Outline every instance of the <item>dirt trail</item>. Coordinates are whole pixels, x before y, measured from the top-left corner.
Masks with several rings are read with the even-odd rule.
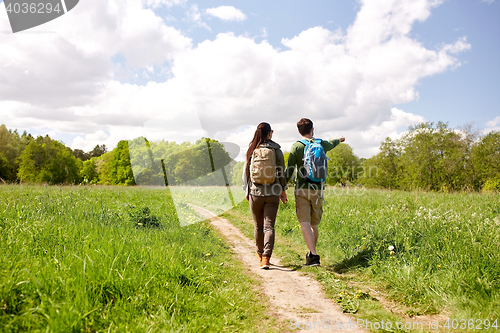
[[[224,235],[239,259],[247,266],[250,272],[260,277],[262,281],[262,292],[268,297],[271,309],[279,318],[284,320],[290,331],[301,331],[300,328],[307,332],[339,331],[344,332],[368,332],[356,325],[356,319],[342,313],[337,305],[330,300],[326,298],[318,282],[297,272],[280,265],[279,259],[273,256],[271,260],[272,267],[268,270],[259,269],[258,259],[256,258],[254,241],[248,238],[227,220],[218,216],[212,212],[201,207],[191,205],[198,213],[210,219],[212,225]],[[307,323],[311,324],[310,329],[306,329]],[[316,330],[314,327],[316,322]]]

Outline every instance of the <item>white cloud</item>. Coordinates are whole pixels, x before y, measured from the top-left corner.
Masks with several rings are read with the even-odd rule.
[[[492,120],[486,123],[486,125],[487,127],[482,131],[484,135],[492,131],[500,131],[500,116],[497,116]]]
[[[488,4],[491,4],[495,2],[495,0],[482,0],[482,2],[484,2]]]
[[[348,131],[345,135],[349,140],[347,143],[359,148],[355,152],[364,157],[368,157],[378,153],[380,144],[383,141],[388,137],[394,139],[399,138],[410,125],[414,125],[427,121],[422,116],[411,114],[396,108],[392,108],[390,118],[377,125],[372,125],[360,133],[356,131]]]
[[[188,1],[186,0],[142,0],[142,2],[145,6],[153,8],[156,8],[164,5],[165,6],[170,7],[178,5],[183,5]]]
[[[397,40],[408,35],[416,21],[423,21],[429,17],[431,9],[441,4],[445,0],[389,0],[377,1],[361,0],[361,8],[353,25],[349,27],[346,43],[348,50],[352,52],[357,52],[380,45],[390,40]]]
[[[127,65],[133,68],[145,67],[151,64],[163,64],[191,47],[191,40],[177,30],[164,25],[161,19],[150,10],[141,8],[140,3],[133,0],[112,0],[108,1],[88,0],[78,4],[78,11],[72,11],[58,19],[33,29],[35,31],[54,31],[48,34],[0,34],[0,100],[17,100],[39,106],[56,108],[91,103],[93,99],[102,89],[103,83],[112,79],[114,68],[111,57],[116,54],[121,54],[127,59]],[[6,12],[0,10],[0,28],[7,30],[8,22]]]
[[[218,6],[220,7],[210,8],[206,9],[206,13],[209,15],[213,16],[225,21],[243,21],[248,18],[247,17],[242,11],[232,6]]]
[[[197,4],[193,4],[186,13],[187,17],[188,17],[188,21],[193,22],[198,26],[202,27],[210,31],[211,31],[211,28],[202,20],[201,16],[201,12],[200,12]]]
[[[471,48],[471,45],[467,43],[467,39],[465,36],[460,38],[453,44],[449,44],[444,46],[442,50],[447,52],[454,53],[454,54],[462,52]]]
[[[96,145],[100,145],[104,142],[108,142],[109,137],[103,130],[99,130],[95,132],[90,134],[85,135],[85,137],[79,136],[76,137],[73,141],[72,146],[79,147],[79,149],[81,149],[85,151],[91,151]],[[115,146],[117,143],[116,141]]]
[[[90,148],[103,143],[110,148],[120,140],[146,134],[150,139],[191,140],[204,135],[239,144],[245,151],[258,123],[268,121],[275,130],[274,137],[286,151],[298,137],[296,123],[302,116],[314,120],[317,136],[327,140],[344,135],[359,156],[370,157],[387,136],[396,137],[402,128],[426,120],[421,117],[391,107],[418,99],[416,88],[421,79],[461,65],[455,54],[471,48],[464,37],[435,50],[428,49],[409,35],[413,22],[425,20],[440,1],[408,0],[361,1],[361,8],[354,23],[345,31],[331,31],[321,27],[309,28],[293,38],[282,40],[286,50],[274,49],[267,41],[257,42],[251,38],[225,33],[194,46],[181,32],[165,25],[163,20],[134,0],[89,0],[80,3],[81,9],[78,15],[70,16],[73,11],[46,27],[58,33],[45,35],[0,35],[0,112],[9,128],[49,128],[74,135],[73,148]],[[146,69],[171,61],[172,78],[162,83],[151,82],[143,86],[124,84],[113,80],[115,68],[110,58],[121,53],[129,66]],[[203,24],[198,6],[192,5],[189,14],[190,21]],[[5,25],[6,16],[0,17],[0,29]]]

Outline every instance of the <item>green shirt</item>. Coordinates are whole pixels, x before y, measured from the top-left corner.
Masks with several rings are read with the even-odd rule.
[[[295,170],[298,169],[301,174],[305,174],[303,158],[304,154],[305,145],[298,141],[292,145],[288,160],[287,169],[286,167],[285,175],[287,183],[293,178],[296,173]],[[315,186],[305,181],[305,179],[301,177],[296,177],[296,182],[295,189],[319,189],[313,187]],[[321,142],[321,144],[326,153],[336,147],[340,143],[339,139],[329,140],[331,141],[323,140]]]

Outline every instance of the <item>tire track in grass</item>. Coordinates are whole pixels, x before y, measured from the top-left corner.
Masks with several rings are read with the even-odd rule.
[[[276,313],[279,318],[286,322],[286,327],[291,331],[301,331],[300,327],[308,332],[340,331],[345,332],[368,332],[360,327],[356,327],[356,319],[341,312],[339,306],[325,296],[319,283],[313,279],[302,275],[298,272],[282,266],[279,259],[273,256],[271,260],[271,268],[267,270],[260,269],[258,260],[255,253],[254,241],[248,238],[227,220],[202,207],[190,205],[197,213],[211,220],[211,224],[224,236],[238,257],[247,267],[250,272],[263,280],[262,291],[268,297],[272,312]],[[306,327],[309,322],[311,328]]]

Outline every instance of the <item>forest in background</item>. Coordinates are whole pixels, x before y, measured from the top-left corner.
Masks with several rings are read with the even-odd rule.
[[[386,138],[381,144],[379,153],[368,159],[358,158],[347,144],[343,144],[328,153],[330,178],[326,181],[332,185],[339,183],[344,185],[349,184],[360,184],[366,187],[407,190],[421,190],[446,192],[491,190],[500,191],[500,132],[492,131],[485,135],[481,135],[469,125],[458,129],[451,129],[445,122],[423,123],[411,127],[398,139]]]
[[[8,130],[5,125],[0,125],[0,181],[7,183],[44,183],[52,185],[59,184],[144,185],[165,185],[165,175],[168,180],[168,185],[224,185],[226,181],[216,177],[212,172],[227,165],[227,182],[231,182],[232,167],[235,163],[217,140],[202,138],[193,143],[185,142],[180,144],[166,141],[149,142],[144,138],[137,138],[131,141],[121,140],[113,150],[109,151],[105,145],[97,145],[92,151],[86,152],[79,149],[73,150],[60,141],[51,139],[48,135],[35,138],[30,134],[25,132],[20,135],[16,130]]]
[[[147,185],[208,185],[241,184],[242,163],[233,161],[223,145],[215,140],[201,138],[194,143],[158,142],[149,142],[144,138],[137,138],[131,141],[123,140],[110,152],[105,145],[98,145],[91,151],[73,150],[59,141],[51,139],[48,135],[35,137],[25,132],[21,134],[0,125],[0,179],[5,183],[10,182],[60,184]],[[470,126],[454,130],[444,122],[421,124],[409,127],[407,132],[398,139],[387,138],[381,144],[379,153],[368,159],[359,158],[348,144],[343,143],[326,154],[330,158],[327,185],[353,186],[358,185],[375,188],[399,189],[403,190],[460,191],[500,190],[500,132],[494,131],[482,136]]]

